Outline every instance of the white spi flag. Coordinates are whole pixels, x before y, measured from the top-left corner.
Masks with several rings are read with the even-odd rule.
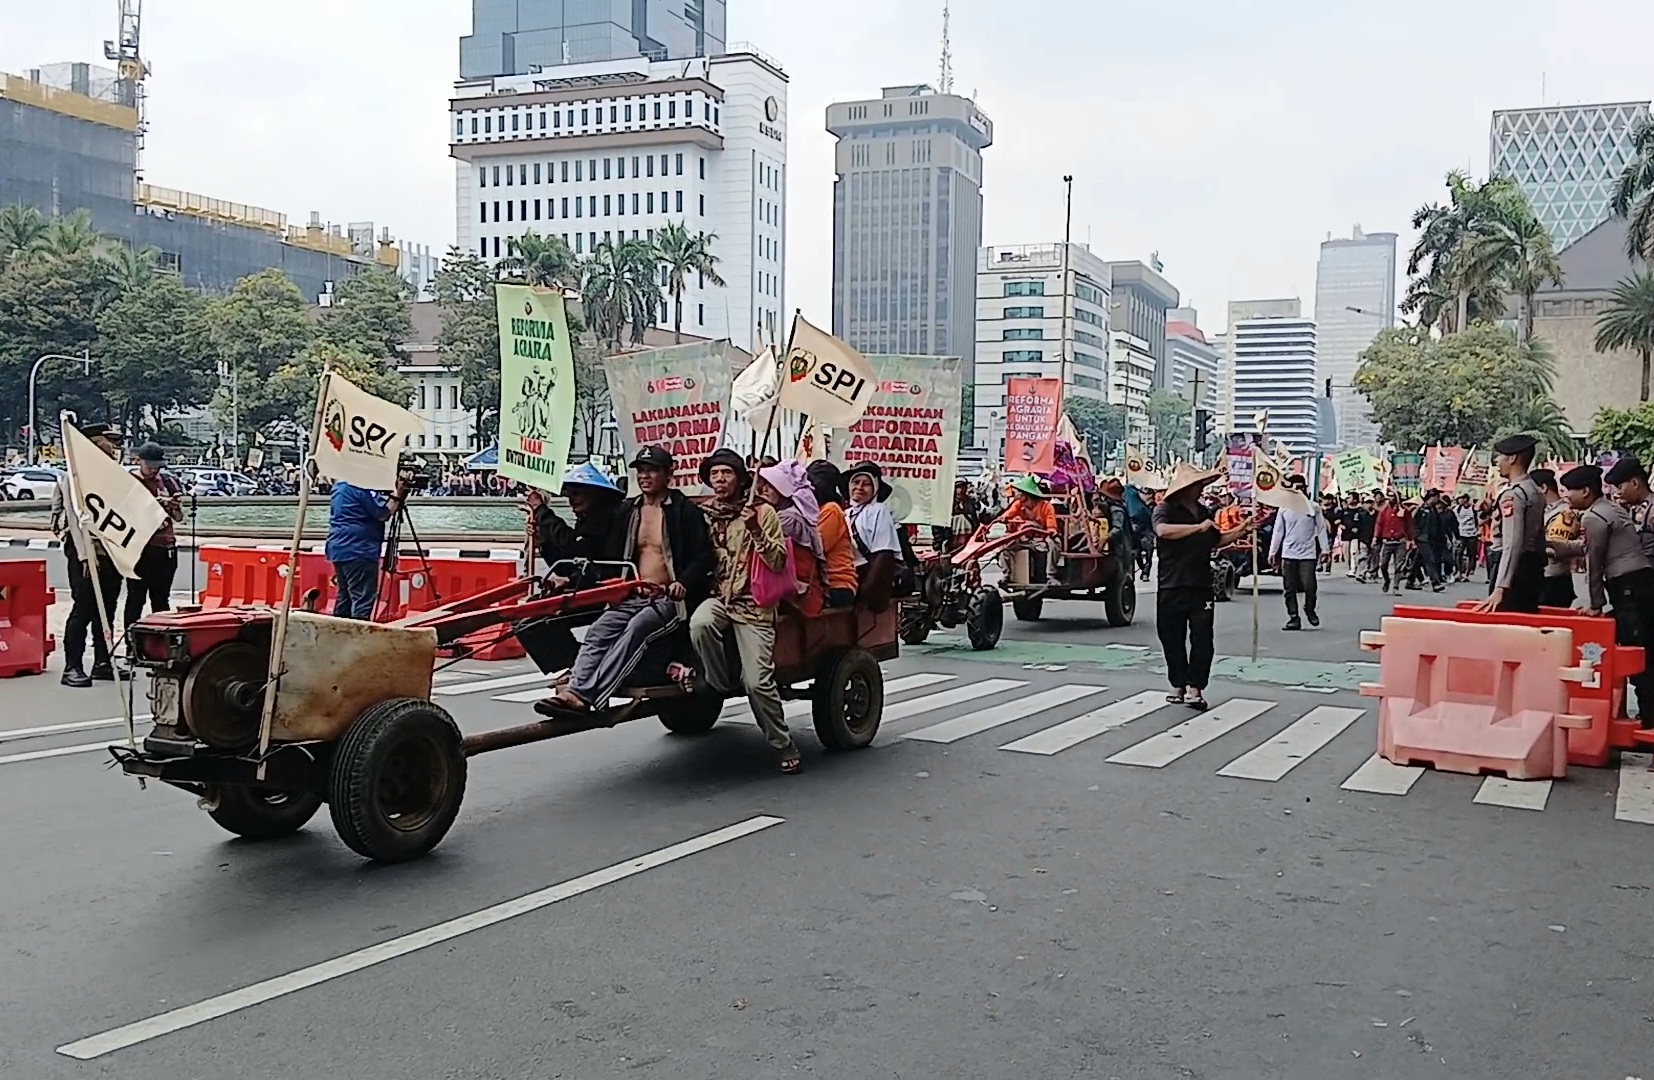
[[[367,393],[337,373],[329,372],[323,381],[322,427],[315,454],[318,471],[328,478],[371,490],[390,490],[396,486],[400,454],[410,434],[420,427],[420,420],[407,409]]]
[[[167,520],[166,512],[148,489],[65,418],[62,424],[65,458],[74,513],[79,524],[79,535],[98,541],[101,549],[97,557],[108,557],[125,578],[136,579],[135,565],[152,536]]]
[[[740,416],[756,429],[774,425],[773,413],[779,401],[781,386],[780,361],[772,347],[766,346],[733,381],[731,392],[731,413]]]
[[[1284,476],[1279,466],[1258,447],[1254,447],[1254,491],[1257,504],[1307,514],[1313,512],[1314,506],[1305,495],[1285,485]]]
[[[838,338],[811,325],[800,316],[795,316],[780,394],[780,405],[807,415],[824,426],[832,428],[849,428],[860,420],[878,386],[871,364],[857,351]]]

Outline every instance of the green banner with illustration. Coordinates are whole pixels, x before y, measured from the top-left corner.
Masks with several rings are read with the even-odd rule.
[[[496,287],[501,352],[498,474],[537,488],[556,491],[560,486],[571,444],[575,407],[575,376],[563,297],[558,291],[503,284]]]

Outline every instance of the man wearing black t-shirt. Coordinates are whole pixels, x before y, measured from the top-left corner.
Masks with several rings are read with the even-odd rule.
[[[1214,603],[1211,558],[1214,551],[1256,530],[1256,517],[1249,518],[1228,532],[1219,529],[1210,510],[1198,500],[1202,489],[1221,472],[1180,464],[1174,473],[1163,501],[1153,511],[1153,525],[1160,555],[1156,613],[1157,628],[1173,693],[1166,700],[1204,711],[1209,706],[1202,693],[1207,685],[1214,654]]]

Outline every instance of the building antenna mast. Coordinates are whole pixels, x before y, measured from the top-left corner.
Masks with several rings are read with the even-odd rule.
[[[942,31],[942,44],[939,93],[951,94],[953,90],[952,56],[950,38],[950,0],[944,0]]]

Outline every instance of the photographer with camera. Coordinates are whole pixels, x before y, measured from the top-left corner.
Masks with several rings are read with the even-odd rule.
[[[365,621],[371,620],[378,594],[380,561],[388,522],[399,512],[407,497],[415,474],[404,468],[399,473],[395,490],[388,495],[336,480],[331,493],[329,530],[325,550],[326,557],[332,565],[337,586],[337,596],[333,611],[334,616]]]

